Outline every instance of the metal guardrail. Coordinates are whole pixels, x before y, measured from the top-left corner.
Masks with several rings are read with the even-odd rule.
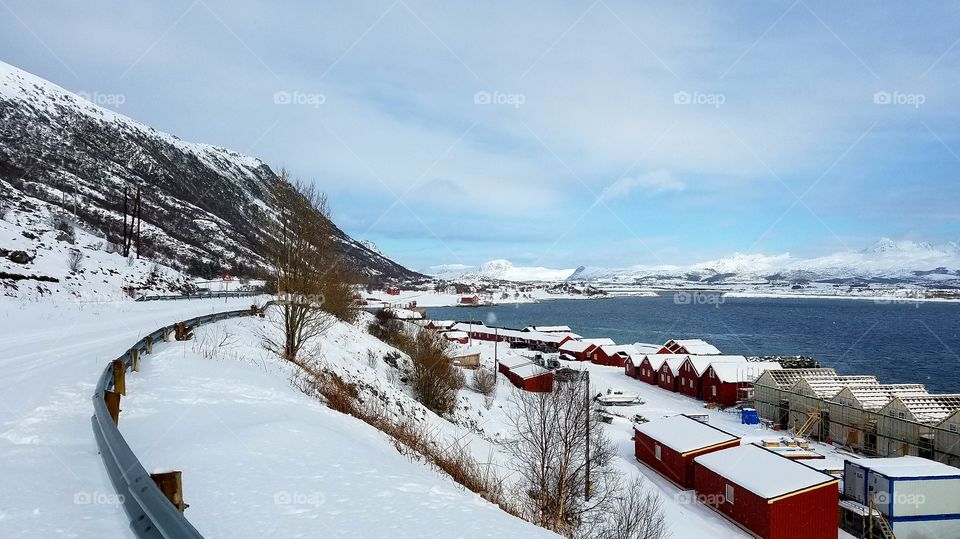
[[[256,296],[265,294],[261,291],[223,291],[221,292],[202,292],[191,294],[177,294],[161,295],[141,296],[134,300],[140,302],[147,301],[184,300],[197,299],[223,298]]]
[[[202,538],[202,536],[176,507],[164,495],[133,452],[114,423],[105,403],[104,391],[114,389],[114,375],[111,361],[99,377],[93,397],[94,414],[92,420],[94,433],[104,465],[130,519],[130,527],[138,538]],[[122,360],[126,369],[131,368],[134,349],[141,356],[146,352],[148,339],[153,343],[161,343],[166,329],[169,335],[174,333],[174,325],[169,325],[158,329],[138,342],[118,359]],[[194,327],[229,318],[251,315],[251,309],[245,309],[200,316],[184,321],[188,326]],[[264,309],[274,302],[266,302]]]

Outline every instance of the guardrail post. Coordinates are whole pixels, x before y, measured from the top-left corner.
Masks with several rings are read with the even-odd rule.
[[[147,336],[145,339],[146,353],[148,354],[152,354],[153,339],[152,336]]]
[[[112,362],[113,368],[114,391],[121,395],[125,395],[125,375],[126,367],[122,359],[117,359]],[[135,349],[132,353],[136,353]]]
[[[169,340],[169,327],[164,326],[163,331],[162,330],[163,335],[162,338],[164,342],[168,342]]]
[[[120,409],[120,394],[116,392],[108,390],[104,390],[104,400],[109,413],[115,424],[118,425]]]
[[[135,372],[139,372],[139,349],[131,349],[131,370]]]
[[[165,496],[181,513],[185,510],[186,506],[183,499],[182,488],[182,471],[172,471],[170,472],[158,473],[150,474],[151,477]]]

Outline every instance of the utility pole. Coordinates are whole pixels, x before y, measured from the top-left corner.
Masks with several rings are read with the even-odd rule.
[[[136,241],[137,259],[141,258],[140,257],[141,245],[141,189],[138,184],[136,195],[136,217],[137,221],[136,236]]]
[[[584,399],[586,422],[586,435],[585,456],[586,460],[585,477],[585,501],[589,501],[591,488],[590,479],[590,470],[591,466],[590,457],[590,436],[591,424],[590,417],[591,413],[590,398],[590,393],[589,370],[583,370],[585,384]]]
[[[499,365],[498,364],[498,345],[499,339],[498,332],[499,328],[495,328],[495,339],[494,344],[495,350],[494,348],[495,356],[495,369],[494,367],[495,383],[497,380],[497,374]]]

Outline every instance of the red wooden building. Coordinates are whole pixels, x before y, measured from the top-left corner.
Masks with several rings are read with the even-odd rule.
[[[400,289],[396,287],[390,287],[385,290],[385,291],[387,295],[400,295]]]
[[[682,355],[672,355],[663,362],[658,371],[658,378],[657,383],[661,388],[676,392],[679,390],[678,376],[680,365],[685,361],[688,356]]]
[[[743,356],[712,355],[714,356],[690,356],[681,364],[678,374],[678,382],[679,392],[684,394],[693,398],[702,399],[702,392],[701,378],[709,366],[713,364],[726,363],[746,363],[746,358]]]
[[[533,363],[509,369],[506,374],[509,380],[517,387],[529,392],[552,392],[554,373]]]
[[[639,364],[636,374],[637,379],[648,383],[652,385],[658,385],[659,381],[659,372],[662,365],[666,360],[672,357],[685,357],[683,356],[676,356],[669,354],[645,354]]]
[[[702,396],[703,401],[716,403],[722,406],[732,406],[749,395],[740,395],[753,387],[753,383],[764,371],[783,368],[776,362],[750,362],[745,364],[729,363],[721,363],[711,364],[701,378]]]
[[[695,457],[694,475],[697,498],[749,532],[763,539],[836,539],[838,535],[838,506],[839,502],[838,479],[756,445],[748,444]]]
[[[474,305],[479,303],[479,297],[476,295],[470,295],[468,296],[461,296],[459,299],[459,303],[465,305]]]
[[[521,367],[525,365],[532,364],[530,360],[524,357],[516,355],[508,355],[498,358],[498,371],[506,376],[510,370]]]
[[[600,346],[593,350],[590,356],[591,361],[596,364],[610,366],[623,367],[626,360],[629,355],[638,353],[634,346],[629,344],[622,345],[606,345]]]
[[[624,362],[624,367],[625,375],[635,379],[639,378],[639,373],[640,365],[644,359],[645,355],[641,354],[631,354]]]
[[[717,428],[684,415],[678,415],[652,421],[635,426],[635,454],[637,459],[683,489],[691,489],[694,485],[694,457],[708,453],[740,445],[740,438]]]
[[[596,345],[571,339],[564,342],[558,347],[558,351],[562,354],[566,354],[574,358],[579,361],[585,361],[589,360],[590,355],[597,347]]]
[[[658,353],[667,354],[692,355],[720,355],[721,353],[718,349],[709,343],[701,339],[682,339],[680,340],[670,340],[664,345]]]

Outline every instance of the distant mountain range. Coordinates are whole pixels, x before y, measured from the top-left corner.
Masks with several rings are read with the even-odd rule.
[[[927,287],[960,287],[960,247],[954,241],[942,245],[884,238],[867,249],[841,252],[817,258],[798,258],[787,253],[775,255],[737,253],[725,258],[687,265],[640,265],[624,268],[608,268],[584,266],[574,269],[527,268],[514,266],[507,260],[495,260],[478,267],[451,265],[431,268],[427,272],[439,278],[482,279],[496,279],[514,281],[554,281],[563,280],[645,285],[695,284],[712,285],[788,283],[802,285],[810,283],[828,283],[851,284],[859,283],[908,284]]]
[[[187,142],[95,104],[52,83],[0,61],[0,197],[8,204],[17,204],[25,211],[40,211],[29,207],[32,199],[56,213],[75,214],[81,224],[104,235],[108,241],[119,244],[123,220],[123,191],[141,186],[143,193],[143,230],[145,255],[179,269],[192,270],[201,267],[213,272],[266,266],[263,251],[265,233],[261,224],[275,214],[277,205],[271,187],[278,177],[263,161],[224,148]],[[384,257],[372,244],[356,241],[334,225],[332,235],[345,260],[355,271],[373,281],[417,280],[423,276]]]

